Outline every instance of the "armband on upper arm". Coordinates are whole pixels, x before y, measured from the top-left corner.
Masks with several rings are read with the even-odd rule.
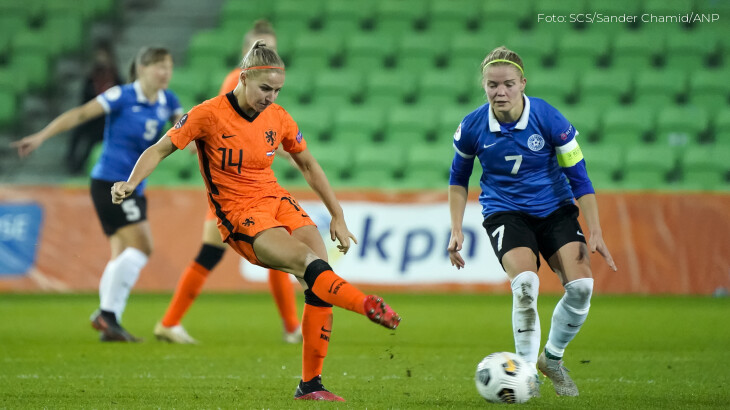
[[[575,138],[568,143],[562,146],[556,147],[558,163],[561,167],[567,168],[575,165],[583,159],[583,155],[581,150]]]

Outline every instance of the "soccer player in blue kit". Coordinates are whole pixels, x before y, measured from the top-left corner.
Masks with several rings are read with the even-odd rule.
[[[535,366],[551,380],[558,396],[578,396],[578,389],[563,365],[562,358],[566,347],[579,331],[588,314],[593,287],[589,252],[599,251],[614,272],[616,267],[602,236],[594,190],[588,177],[584,160],[576,138],[578,132],[561,113],[542,99],[524,95],[526,82],[522,60],[516,53],[504,47],[498,47],[487,55],[482,64],[482,82],[489,101],[465,117],[455,133],[453,143],[456,152],[451,169],[449,196],[452,232],[448,248],[451,264],[459,269],[466,265],[460,253],[464,239],[462,228],[469,179],[475,156],[484,170],[480,180],[483,223],[495,253],[511,282],[513,297],[512,321],[516,352],[531,365]],[[555,308],[548,338],[544,350],[540,353],[540,327],[537,305],[539,282],[537,273],[540,263],[538,253],[542,254],[565,288],[565,294]],[[572,202],[576,198],[588,226],[588,244],[577,218],[580,210]]]
[[[39,147],[45,140],[95,118],[106,115],[102,153],[91,173],[91,196],[105,235],[109,237],[111,248],[111,257],[102,275],[99,288],[100,307],[91,317],[91,325],[101,332],[100,341],[113,341],[134,342],[139,341],[121,326],[121,319],[130,292],[147,261],[152,249],[152,239],[149,224],[146,219],[146,198],[144,194],[144,184],[140,184],[134,193],[118,206],[108,200],[114,181],[126,180],[140,155],[150,146],[156,143],[168,120],[175,124],[182,116],[182,109],[176,96],[167,89],[173,70],[172,56],[166,48],[148,47],[140,50],[132,64],[130,71],[130,84],[113,87],[83,105],[76,107],[61,114],[40,131],[13,143],[21,157],[26,156]]]

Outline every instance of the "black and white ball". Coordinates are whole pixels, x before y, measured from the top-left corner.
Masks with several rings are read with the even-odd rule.
[[[527,402],[538,388],[536,378],[536,370],[516,354],[509,352],[498,352],[487,356],[477,365],[475,380],[477,390],[482,397],[489,402],[514,404]]]

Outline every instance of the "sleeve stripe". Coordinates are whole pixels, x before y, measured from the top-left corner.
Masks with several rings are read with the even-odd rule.
[[[96,97],[97,102],[99,102],[102,107],[107,114],[110,113],[111,109],[108,103],[103,97],[101,94]]]
[[[462,152],[457,148],[455,144],[453,145],[455,150],[458,155],[466,159],[470,159],[475,157],[475,155],[469,155]]]
[[[558,155],[568,153],[575,149],[578,145],[577,140],[574,138],[569,142],[565,145],[556,147],[556,152],[557,150]]]

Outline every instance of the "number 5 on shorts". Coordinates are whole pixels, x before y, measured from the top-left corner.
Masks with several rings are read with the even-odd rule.
[[[127,221],[131,222],[138,220],[141,216],[141,211],[137,204],[134,198],[129,199],[125,200],[121,203],[121,207],[126,216]]]
[[[491,236],[496,238],[497,240],[497,252],[501,251],[502,247],[502,243],[503,239],[505,226],[501,224],[496,230],[492,232]]]

